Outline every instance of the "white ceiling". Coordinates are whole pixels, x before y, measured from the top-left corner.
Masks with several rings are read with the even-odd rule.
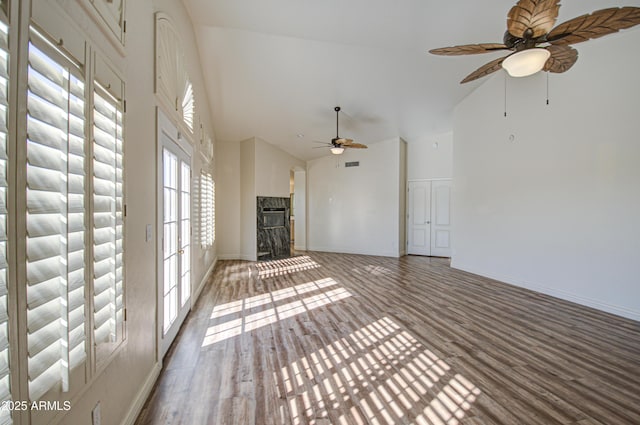
[[[217,141],[230,142],[259,137],[303,160],[329,154],[326,149],[312,149],[314,141],[328,141],[335,136],[335,106],[341,106],[340,136],[352,138],[361,143],[369,144],[399,136],[410,142],[451,131],[452,108],[484,80],[461,85],[459,81],[476,68],[501,54],[493,54],[457,57],[434,56],[427,53],[431,48],[478,42],[501,42],[506,26],[506,14],[516,0],[270,0],[183,0],[194,23]],[[594,10],[615,6],[640,6],[640,0],[615,1],[607,0],[564,0],[557,23]]]

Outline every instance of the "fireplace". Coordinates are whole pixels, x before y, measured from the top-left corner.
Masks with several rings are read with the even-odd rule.
[[[286,219],[286,208],[278,208],[268,207],[262,209],[262,227],[265,229],[270,229],[281,228],[285,227]]]
[[[290,198],[268,197],[257,197],[257,254],[258,260],[268,260],[280,258],[285,258],[290,256]]]

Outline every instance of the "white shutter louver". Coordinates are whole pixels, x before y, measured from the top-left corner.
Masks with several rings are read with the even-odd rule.
[[[93,168],[94,268],[94,332],[96,345],[121,342],[124,336],[123,267],[123,116],[121,102],[110,94],[96,81],[94,93]]]
[[[191,83],[185,75],[185,85],[183,94],[182,99],[182,118],[185,123],[192,133],[194,129],[195,102],[193,88]]]
[[[10,382],[7,298],[8,269],[7,258],[7,153],[8,132],[7,125],[8,85],[9,81],[8,68],[9,57],[8,48],[8,27],[0,19],[0,402],[4,407],[4,402],[11,401]],[[0,409],[0,425],[11,424],[11,413],[9,409]],[[2,5],[4,11],[4,1]]]
[[[201,245],[206,247],[213,245],[215,238],[215,183],[210,173],[202,172],[200,180],[200,231]]]
[[[69,371],[83,362],[86,356],[84,323],[85,247],[85,156],[84,83],[77,68],[62,55],[48,54],[36,46],[33,39],[29,44],[28,59],[27,131],[27,328],[29,395],[35,401],[59,382],[67,392],[69,383]]]
[[[210,231],[210,245],[214,244],[216,237],[216,233],[215,210],[215,182],[212,177],[211,182],[211,192],[210,211],[211,209],[210,218],[210,223],[211,223],[209,227]]]

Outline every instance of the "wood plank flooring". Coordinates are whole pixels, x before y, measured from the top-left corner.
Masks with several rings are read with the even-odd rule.
[[[312,252],[292,259],[261,263],[221,261],[166,358],[163,371],[136,424],[148,424],[293,424],[432,424],[436,425],[541,424],[601,425],[606,424],[640,424],[640,323],[449,268],[447,259],[419,257],[389,258]]]

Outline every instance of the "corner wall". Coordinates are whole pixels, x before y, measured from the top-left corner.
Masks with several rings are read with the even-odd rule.
[[[637,221],[640,216],[640,167],[638,163],[640,156],[640,81],[637,77],[640,55],[634,54],[640,41],[640,31],[634,30],[577,45],[581,57],[568,73],[549,76],[550,106],[545,103],[546,75],[542,73],[528,78],[508,80],[507,103],[508,116],[504,118],[504,79],[502,75],[492,77],[457,106],[454,118],[454,164],[453,217],[455,225],[452,266],[634,319],[640,321],[640,226]]]
[[[304,169],[305,163],[259,138],[252,138],[241,142],[218,143],[217,154],[218,179],[217,183],[220,196],[217,205],[217,220],[225,223],[224,228],[220,229],[220,238],[218,253],[220,259],[240,259],[252,261],[257,260],[256,219],[256,196],[290,197],[290,171],[293,167]]]
[[[308,234],[307,245],[309,250],[333,252],[352,253],[397,257],[401,255],[401,234],[405,231],[398,228],[402,226],[401,214],[404,214],[404,204],[401,205],[401,155],[405,141],[396,138],[370,145],[367,150],[346,150],[343,155],[322,157],[308,162],[307,175],[308,195]],[[344,164],[349,161],[360,161],[360,166],[346,169]]]

